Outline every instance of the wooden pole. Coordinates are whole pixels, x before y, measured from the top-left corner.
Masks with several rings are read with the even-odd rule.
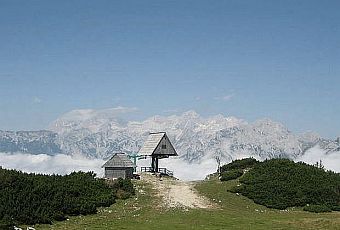
[[[156,172],[160,171],[158,169],[158,158],[156,156],[155,160]]]
[[[158,164],[158,157],[156,156],[152,156],[152,158],[151,167],[153,172],[158,172],[159,171]]]
[[[155,158],[156,157],[152,156],[151,167],[153,172],[155,172]]]

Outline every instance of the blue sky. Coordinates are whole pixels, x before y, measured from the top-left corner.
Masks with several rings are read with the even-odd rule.
[[[154,114],[167,115],[193,109],[204,116],[219,114],[234,116],[250,121],[265,117],[284,123],[291,130],[297,132],[312,130],[328,137],[340,136],[340,13],[340,1],[289,1],[230,0],[226,1],[190,1],[186,0],[172,1],[100,1],[65,1],[33,1],[0,0],[0,130],[42,129],[60,115],[70,110],[83,108],[138,107],[134,119],[143,119]]]

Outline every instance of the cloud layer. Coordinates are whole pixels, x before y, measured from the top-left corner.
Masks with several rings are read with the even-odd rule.
[[[187,181],[200,180],[204,179],[207,175],[216,172],[217,168],[217,164],[215,160],[213,159],[207,159],[203,161],[199,164],[194,164],[196,163],[190,164],[188,163],[179,158],[175,158],[171,157],[173,158],[164,159],[160,159],[159,162],[159,167],[163,167],[174,172],[174,176],[179,179]],[[139,167],[142,166],[150,166],[151,164],[150,158],[146,160],[139,160],[137,163]]]
[[[325,151],[318,146],[312,148],[305,152],[306,153],[295,161],[302,161],[309,164],[315,164],[321,160],[323,165],[324,165],[325,169],[330,170],[337,172],[340,172],[340,152],[335,152],[327,153],[326,155]]]
[[[104,173],[104,169],[100,167],[106,162],[101,159],[90,159],[60,154],[53,156],[42,154],[36,155],[20,153],[11,154],[7,153],[0,153],[0,164],[3,168],[20,170],[26,172],[30,172],[48,174],[62,174],[60,175],[68,174],[74,171],[94,171],[101,178]],[[183,180],[199,180],[204,179],[207,175],[216,171],[217,167],[215,160],[209,159],[200,164],[189,164],[183,161],[179,158],[172,158],[168,159],[163,159],[159,161],[161,167],[165,167],[170,170],[174,171],[174,176]],[[145,160],[139,160],[137,164],[139,167],[144,166],[150,166],[150,158]]]
[[[68,155],[60,154],[53,156],[42,154],[34,155],[30,154],[16,153],[14,154],[0,153],[0,164],[3,168],[20,170],[26,172],[30,172],[48,174],[62,174],[60,175],[68,174],[74,171],[94,171],[99,177],[103,176],[103,171],[101,167],[105,162],[101,159],[89,159],[78,157],[72,157]]]
[[[60,154],[53,156],[43,154],[35,155],[20,153],[11,154],[7,153],[0,153],[0,165],[4,168],[22,170],[20,171],[48,174],[62,174],[60,175],[68,174],[74,171],[94,171],[98,177],[102,177],[105,170],[100,167],[106,162],[101,159],[90,159]],[[178,158],[161,159],[159,162],[160,167],[165,167],[170,170],[174,171],[174,176],[180,179],[189,181],[190,180],[202,180],[209,174],[216,172],[217,166],[215,159],[207,159],[198,164],[189,164]],[[305,162],[309,164],[314,164],[321,160],[326,169],[331,170],[336,172],[340,172],[340,152],[335,152],[327,154],[319,147],[317,146],[307,151],[305,154],[296,160]],[[138,166],[150,166],[150,159],[140,160],[137,162]],[[248,156],[239,156],[240,159]]]

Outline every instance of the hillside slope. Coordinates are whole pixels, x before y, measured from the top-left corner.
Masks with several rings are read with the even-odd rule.
[[[282,211],[270,209],[260,205],[255,204],[248,198],[226,191],[237,184],[235,180],[222,183],[215,179],[196,183],[195,188],[200,194],[210,199],[218,208],[214,209],[168,208],[161,205],[162,201],[158,194],[158,189],[151,184],[140,181],[135,181],[137,194],[134,198],[124,201],[119,201],[114,205],[108,208],[100,209],[99,214],[83,217],[72,217],[67,221],[54,223],[52,226],[46,225],[40,225],[36,226],[36,230],[45,229],[104,229],[139,229],[143,230],[152,229],[177,229],[181,230],[194,229],[203,229],[207,230],[214,229],[293,229],[339,229],[340,223],[340,213],[338,212],[323,214],[315,214],[293,209]]]
[[[271,208],[284,209],[291,207],[301,207],[305,206],[305,209],[311,210],[310,206],[314,206],[317,213],[317,209],[325,211],[340,211],[340,174],[324,170],[322,165],[315,166],[300,162],[296,163],[287,159],[272,159],[261,162],[251,162],[251,158],[234,161],[222,167],[223,170],[221,180],[233,172],[241,170],[241,173],[234,178],[240,177],[240,184],[232,189],[233,192],[240,193],[252,199],[256,203],[264,205]],[[247,169],[242,165],[243,162],[250,163],[249,166],[245,165]],[[244,175],[242,176],[242,170],[244,170]]]

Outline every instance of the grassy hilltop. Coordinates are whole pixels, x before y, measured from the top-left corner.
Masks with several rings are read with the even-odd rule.
[[[162,200],[158,195],[158,189],[143,181],[134,181],[137,193],[135,197],[124,201],[118,201],[116,204],[106,208],[100,208],[98,214],[86,216],[72,217],[68,221],[58,222],[52,225],[43,225],[37,226],[37,229],[122,229],[186,229],[340,229],[340,212],[322,213],[314,213],[303,211],[303,207],[293,207],[281,210],[269,208],[265,206],[255,203],[250,199],[239,193],[229,191],[239,187],[240,181],[245,180],[254,174],[245,174],[243,177],[222,182],[216,177],[211,179],[196,183],[195,187],[200,194],[205,196],[218,205],[215,209],[194,209],[178,208],[172,209],[162,206]],[[241,168],[245,169],[249,166],[233,166],[235,170]]]
[[[223,174],[233,174],[235,179],[224,177],[225,181],[221,181],[215,176],[208,180],[195,183],[195,190],[215,204],[213,208],[202,209],[198,208],[175,208],[165,207],[163,199],[159,195],[159,188],[153,184],[143,180],[133,182],[136,194],[128,199],[114,199],[114,205],[99,203],[95,206],[108,206],[98,208],[92,213],[77,213],[77,216],[64,213],[66,220],[62,221],[52,220],[52,224],[35,224],[36,229],[154,229],[257,229],[340,229],[340,212],[335,211],[328,213],[311,213],[303,210],[307,203],[311,205],[324,205],[334,210],[338,207],[338,184],[339,175],[331,172],[327,172],[316,167],[284,160],[272,160],[261,163],[251,160],[237,161],[223,167]],[[94,187],[98,186],[104,188],[102,196],[112,194],[112,186],[103,185],[101,180],[95,180],[92,174],[80,174],[67,175],[64,179],[78,181],[79,186],[90,184]],[[128,183],[121,183],[116,189],[113,193],[115,198],[121,192],[132,190]],[[86,204],[86,200],[93,202],[101,201],[94,195],[92,201],[89,197],[77,204]],[[67,192],[70,185],[64,184],[62,191]],[[44,180],[51,181],[43,176],[39,175],[42,184]],[[24,174],[27,180],[35,175]],[[12,174],[12,181],[7,178],[7,182],[16,183]],[[308,190],[317,188],[313,194]],[[51,176],[57,181],[62,178]],[[306,188],[302,193],[298,190],[302,188]],[[90,189],[87,193],[91,194],[94,190]],[[291,194],[286,196],[281,197],[282,194]],[[281,209],[268,208],[274,206]],[[17,172],[10,171],[14,176]],[[242,173],[231,172],[236,170]],[[277,189],[272,189],[274,184]],[[3,214],[7,209],[2,209]],[[122,190],[117,192],[118,187]],[[47,201],[41,198],[42,202]],[[296,180],[301,180],[298,184]]]
[[[326,171],[321,167],[317,167],[300,162],[296,163],[287,159],[277,159],[267,160],[263,162],[256,162],[253,158],[251,169],[240,178],[241,184],[231,189],[231,191],[239,193],[250,198],[255,202],[270,208],[283,209],[290,207],[304,207],[304,210],[316,212],[340,211],[340,175],[331,171]],[[226,178],[226,175],[233,174],[234,170],[239,171],[246,167],[241,167],[234,169],[226,169],[222,174],[222,180]],[[229,168],[234,165],[240,165],[240,162],[249,162],[248,158],[243,160],[235,161],[229,164]],[[240,177],[243,173],[242,171],[235,177]]]

